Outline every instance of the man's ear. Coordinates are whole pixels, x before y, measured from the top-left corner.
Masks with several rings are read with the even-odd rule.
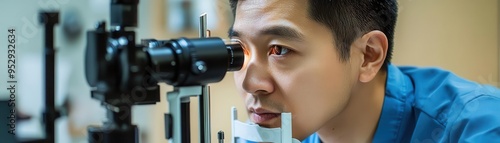
[[[383,32],[376,30],[365,34],[361,38],[365,43],[361,50],[363,55],[363,60],[360,68],[359,79],[360,81],[365,83],[371,81],[377,74],[381,68],[384,63],[387,54],[388,46],[388,40],[386,36]]]

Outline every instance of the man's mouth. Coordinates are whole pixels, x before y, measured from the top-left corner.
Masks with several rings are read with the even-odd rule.
[[[275,123],[276,122],[272,119],[276,119],[281,116],[281,113],[274,112],[261,108],[251,108],[250,111],[251,112],[250,117],[253,122],[262,126],[268,127],[272,127]]]
[[[256,113],[252,113],[251,116],[252,120],[257,124],[270,125],[272,124],[272,121],[270,120],[277,118],[281,116],[281,114],[279,113],[259,113],[261,114]]]

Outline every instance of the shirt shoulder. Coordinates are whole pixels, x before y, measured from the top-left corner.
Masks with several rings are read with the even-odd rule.
[[[460,77],[448,71],[437,68],[428,68],[400,67],[398,68],[412,81],[414,90],[412,95],[413,117],[415,121],[413,133],[411,140],[422,141],[431,139],[436,142],[489,142],[500,139],[500,90],[492,86],[479,84]]]
[[[431,117],[436,118],[440,124],[446,125],[448,121],[448,117],[453,116],[449,114],[459,114],[460,109],[473,100],[482,96],[489,96],[497,98],[500,98],[500,92],[497,88],[487,85],[483,85],[460,77],[448,71],[437,68],[426,68],[404,67],[398,67],[409,79],[413,85],[413,93],[411,94],[412,106],[419,112],[426,114]]]
[[[443,141],[448,142],[500,142],[500,99],[498,96],[486,95],[480,95],[466,103],[460,111],[458,115],[455,117],[450,118],[449,124],[447,124]]]

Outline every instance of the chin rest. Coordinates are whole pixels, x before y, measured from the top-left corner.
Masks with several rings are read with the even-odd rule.
[[[257,124],[251,122],[249,123],[243,123],[237,119],[237,111],[235,107],[232,107],[231,112],[232,134],[232,143],[236,143],[236,141],[242,140],[254,142],[261,142],[284,143],[300,143],[300,141],[296,139],[292,138],[292,128],[291,113],[281,113],[281,128],[267,128],[261,127]]]

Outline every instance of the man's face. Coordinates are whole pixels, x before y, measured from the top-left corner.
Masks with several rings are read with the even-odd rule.
[[[235,20],[233,27],[234,34],[233,38],[239,39],[246,48],[247,54],[245,65],[242,69],[234,74],[236,84],[243,98],[252,121],[264,127],[280,127],[280,112],[292,112],[293,138],[303,139],[319,129],[327,122],[331,120],[344,109],[349,98],[351,87],[355,84],[356,74],[350,65],[352,61],[341,61],[335,46],[335,42],[331,31],[324,25],[316,22],[309,17],[307,0],[289,0],[285,1],[273,0],[245,0],[238,2]]]

